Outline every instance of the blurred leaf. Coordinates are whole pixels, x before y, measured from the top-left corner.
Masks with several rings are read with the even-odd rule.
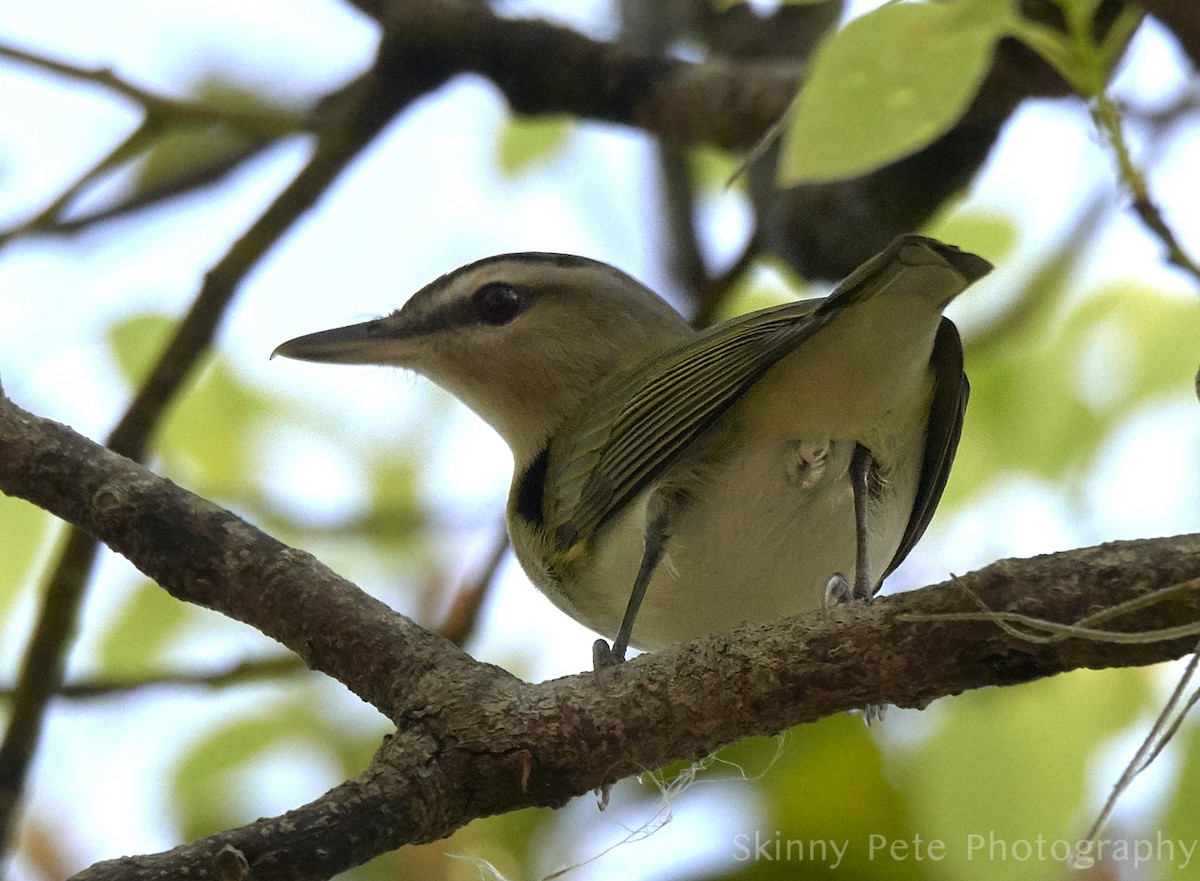
[[[1013,334],[980,352],[968,344],[965,358],[973,392],[955,470],[972,476],[970,492],[983,491],[1005,472],[1019,470],[1056,480],[1070,475],[1081,476],[1102,442],[1135,408],[1161,394],[1191,392],[1200,335],[1200,305],[1195,300],[1166,293],[1144,284],[1134,282],[1109,286],[1093,294],[1062,318],[1039,312]],[[951,481],[950,496],[968,489],[960,482]]]
[[[927,862],[914,859],[897,860],[872,849],[872,843],[913,841],[914,832],[905,795],[885,774],[878,746],[861,719],[842,715],[790,729],[778,760],[761,773],[758,783],[767,817],[754,828],[730,830],[731,852],[744,868],[722,877],[744,879],[883,878],[899,880],[927,878]],[[720,757],[744,767],[750,775],[766,765],[778,741],[759,739],[721,750]],[[763,841],[770,859],[753,856]],[[775,859],[777,841],[781,858]],[[789,859],[787,845],[794,847]],[[804,846],[802,857],[795,849]]]
[[[533,165],[545,163],[561,152],[574,128],[574,118],[566,115],[527,116],[517,115],[507,119],[499,138],[497,159],[501,170],[506,176],[512,177],[529,170]]]
[[[1200,790],[1200,730],[1194,717],[1183,727],[1177,735],[1173,745],[1158,761],[1169,761],[1176,752],[1183,763],[1174,782],[1173,798],[1167,803],[1161,825],[1160,835],[1167,840],[1194,843],[1197,837],[1196,831],[1200,828],[1200,798],[1196,798]],[[1162,877],[1177,877],[1171,869],[1190,868],[1195,872],[1200,854],[1194,854],[1191,866],[1180,866],[1182,859],[1169,864],[1168,871],[1162,873]]]
[[[184,400],[186,404],[175,410],[161,433],[160,452],[175,467],[184,468],[189,477],[190,488],[209,497],[237,498],[260,479],[257,475],[257,438],[264,425],[278,415],[280,403],[239,380],[222,359],[211,362]]]
[[[988,69],[996,41],[1010,29],[1014,15],[1010,0],[957,0],[953,2],[890,4],[852,21],[819,47],[783,135],[778,175],[780,186],[856,177],[915,152],[947,132],[967,109]]]
[[[750,0],[712,0],[712,4],[714,9],[719,12],[725,11],[734,7],[747,4]],[[814,5],[826,2],[830,2],[830,0],[779,0],[779,5]]]
[[[1133,281],[1105,284],[1071,316],[1064,329],[1064,335],[1076,357],[1074,376],[1088,394],[1100,412],[1123,413],[1157,393],[1190,391],[1193,369],[1200,352],[1200,304],[1193,298],[1169,294],[1143,282]],[[1085,364],[1086,350],[1099,334],[1109,335],[1116,340],[1117,350],[1103,353],[1096,363]]]
[[[241,119],[256,117],[264,121],[273,121],[280,126],[290,122],[290,128],[301,123],[303,112],[285,107],[275,96],[263,91],[250,88],[241,83],[210,72],[192,82],[189,89],[197,102]]]
[[[1078,671],[1014,688],[984,688],[943,702],[946,717],[936,731],[907,754],[888,761],[888,774],[905,792],[916,829],[947,842],[946,859],[938,865],[938,877],[963,881],[1056,878],[1063,874],[1063,864],[1052,859],[1020,861],[995,857],[991,846],[1012,848],[1015,842],[1077,840],[1086,826],[1083,812],[1092,782],[1088,776],[1096,749],[1135,722],[1150,703],[1152,692],[1143,669]]]
[[[194,608],[174,598],[152,582],[143,581],[134,590],[125,606],[112,618],[99,649],[97,660],[103,675],[116,677],[141,675],[152,669],[157,671],[166,652],[177,639],[178,635],[195,613]]]
[[[252,715],[235,718],[196,740],[181,757],[171,779],[172,800],[181,834],[189,840],[254,820],[256,807],[246,805],[238,798],[253,790],[253,775],[273,750],[295,754],[297,774],[306,768],[326,778],[318,787],[334,785],[341,780],[328,779],[328,767],[303,763],[304,758],[325,753],[336,767],[336,777],[343,778],[361,771],[369,757],[353,734],[322,714],[327,711],[322,702],[314,699],[314,686],[304,685],[256,705]],[[359,762],[354,768],[347,768],[343,759],[351,754]],[[374,747],[378,746],[378,733],[370,732]],[[310,797],[316,797],[322,790],[318,788]]]
[[[108,331],[109,345],[121,374],[131,387],[139,385],[156,360],[176,326],[176,322],[164,315],[155,313],[143,313],[131,317],[111,326]]]
[[[0,621],[9,621],[9,612],[12,604],[32,576],[32,568],[42,555],[44,542],[54,519],[41,509],[23,500],[0,494],[0,583]]]
[[[971,252],[979,254],[998,265],[1010,256],[1018,239],[1018,228],[1014,217],[980,208],[965,210],[955,208],[939,215],[926,228],[927,234]]]
[[[827,289],[810,286],[794,272],[791,267],[778,258],[768,254],[756,259],[752,271],[743,273],[736,283],[721,300],[712,319],[717,322],[760,309],[799,299],[811,298],[825,294]]]
[[[700,189],[714,191],[726,191],[730,179],[741,164],[742,160],[728,151],[704,145],[688,149],[687,154],[690,178],[694,186]]]
[[[141,156],[136,166],[136,192],[151,191],[194,176],[217,175],[226,169],[234,159],[257,141],[291,132],[299,127],[301,119],[299,114],[280,107],[266,99],[264,95],[222,78],[207,76],[192,85],[195,102],[229,115],[229,122],[183,118],[162,132],[151,148]]]
[[[474,880],[492,877],[478,870],[472,860],[487,860],[506,878],[531,879],[540,877],[537,871],[547,831],[556,830],[557,813],[549,809],[527,809],[476,821],[458,830],[448,838],[426,844],[409,846],[371,862],[362,877],[390,881],[397,878],[426,878]],[[383,872],[390,868],[390,875]]]
[[[391,552],[408,552],[422,543],[427,525],[425,510],[417,502],[418,465],[408,456],[382,457],[373,463],[371,487],[373,510],[368,522],[375,524],[368,533],[377,548]]]
[[[257,439],[264,426],[282,412],[282,404],[245,383],[218,357],[208,365],[187,392],[180,405],[173,408],[159,436],[157,448],[171,471],[177,469],[185,473],[189,489],[207,496],[229,499],[247,498],[247,489],[255,486],[258,479],[257,458]],[[109,334],[112,349],[123,374],[132,386],[139,384],[175,328],[175,322],[158,314],[141,314],[111,327]]]
[[[254,142],[250,137],[222,127],[197,125],[174,128],[163,133],[137,163],[135,192],[152,191],[181,179],[193,176],[202,171],[218,173]]]

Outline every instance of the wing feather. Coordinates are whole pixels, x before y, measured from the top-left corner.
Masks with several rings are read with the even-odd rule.
[[[924,533],[942,496],[961,435],[969,394],[969,384],[963,368],[963,355],[961,341],[955,324],[943,317],[935,341],[931,362],[935,377],[933,397],[916,500],[900,544],[879,583],[900,565]]]
[[[808,300],[762,310],[719,325],[670,350],[612,377],[567,430],[556,434],[547,484],[554,489],[547,501],[547,525],[560,549],[590,536],[610,515],[627,503],[719,417],[772,366],[831,319],[833,313],[817,314],[818,301]]]

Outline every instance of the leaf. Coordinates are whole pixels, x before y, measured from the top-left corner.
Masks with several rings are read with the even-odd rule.
[[[887,878],[893,881],[925,879],[927,864],[914,859],[894,859],[871,848],[881,840],[896,842],[912,841],[917,830],[910,820],[906,794],[887,775],[878,742],[858,718],[842,715],[789,730],[781,746],[777,738],[756,738],[721,750],[720,759],[757,778],[765,817],[759,823],[729,830],[730,854],[743,869],[737,878],[756,879]]]
[[[1052,480],[1086,477],[1088,465],[1106,438],[1138,407],[1163,394],[1191,394],[1196,357],[1195,339],[1200,338],[1200,305],[1193,299],[1165,293],[1143,283],[1111,284],[1092,294],[1064,317],[1041,314],[984,352],[966,345],[967,372],[974,389],[954,469],[971,477],[971,493],[984,492],[1006,472],[1025,471]],[[947,490],[951,505],[963,487],[953,480]]]
[[[1076,671],[1012,689],[984,689],[941,702],[937,707],[945,715],[936,731],[900,760],[889,763],[887,776],[907,794],[916,828],[947,843],[945,860],[939,866],[939,877],[970,880],[1062,877],[1062,861],[1051,858],[1050,841],[1077,840],[1087,822],[1082,819],[1091,790],[1091,771],[1097,750],[1136,721],[1153,693],[1146,670]],[[1035,848],[1024,861],[1013,858],[1029,843],[1044,842],[1042,859]]]
[[[689,170],[689,178],[695,187],[702,190],[722,193],[729,189],[729,183],[739,168],[742,160],[727,151],[706,145],[700,145],[687,150],[687,158]]]
[[[378,745],[382,731],[373,725],[356,727],[329,715],[323,687],[312,682],[285,691],[275,687],[269,698],[256,702],[248,714],[229,719],[188,745],[170,777],[172,802],[183,837],[192,839],[251,821],[259,808],[282,811],[296,804],[262,786],[262,773],[270,758],[284,755],[292,766],[289,776],[308,789],[307,797],[315,797],[325,788],[361,771]],[[270,803],[280,797],[281,804]]]
[[[1018,238],[1018,225],[1015,219],[1004,214],[976,207],[966,210],[955,209],[947,213],[942,213],[926,226],[926,231],[929,235],[971,252],[984,255],[996,265],[1001,265],[1012,252]]]
[[[32,577],[31,570],[36,562],[43,557],[43,544],[52,521],[51,516],[33,505],[22,500],[0,494],[0,583],[0,622],[11,622],[8,613],[10,605],[21,593]],[[0,627],[0,634],[5,633],[4,629]]]
[[[712,6],[714,11],[718,13],[725,12],[735,7],[748,4],[750,0],[712,0]],[[783,6],[794,5],[815,5],[826,2],[831,2],[831,0],[779,0],[779,5]]]
[[[543,116],[514,116],[507,121],[499,138],[497,159],[500,169],[507,176],[512,177],[529,170],[533,165],[545,163],[562,151],[574,127],[573,118],[565,115]]]
[[[856,177],[918,151],[949,130],[968,107],[989,67],[995,42],[1009,30],[1014,15],[1009,3],[995,0],[958,0],[952,3],[890,4],[855,20],[826,41],[818,51],[783,136],[778,177],[781,186]]]
[[[1157,758],[1158,762],[1172,762],[1171,752],[1177,752],[1182,765],[1175,781],[1175,790],[1162,818],[1161,831],[1157,834],[1167,841],[1185,843],[1191,851],[1190,857],[1186,857],[1181,850],[1171,850],[1172,859],[1162,861],[1172,869],[1194,869],[1200,857],[1196,852],[1196,829],[1200,827],[1200,800],[1195,796],[1200,789],[1200,731],[1193,716],[1178,733],[1164,755]],[[1168,874],[1162,877],[1183,877]]]
[[[209,126],[185,126],[166,131],[145,154],[137,166],[136,192],[149,192],[197,174],[217,174],[252,143],[252,139],[242,134]]]
[[[128,601],[109,626],[97,654],[100,672],[107,677],[133,677],[163,668],[162,660],[177,640],[179,633],[197,614],[195,608],[176,599],[151,582],[143,581],[134,590]]]
[[[274,416],[281,412],[281,405],[240,380],[222,359],[216,357],[187,391],[184,406],[174,407],[160,433],[157,448],[170,470],[185,477],[188,488],[205,495],[245,499],[254,497],[246,491],[258,478],[257,446],[262,428]],[[123,321],[109,329],[110,346],[122,373],[132,386],[139,385],[177,325],[173,320],[158,314],[142,314]]]
[[[155,361],[175,327],[175,322],[165,315],[154,313],[144,313],[129,318],[111,326],[108,331],[109,345],[120,372],[132,388],[139,385]]]

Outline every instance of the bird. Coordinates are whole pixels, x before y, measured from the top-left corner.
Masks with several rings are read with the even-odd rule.
[[[745,623],[762,623],[853,599],[870,599],[921,538],[940,500],[960,438],[969,392],[959,333],[942,311],[956,296],[993,268],[985,258],[929,237],[907,233],[860,266],[827,296],[759,309],[698,331],[652,290],[613,266],[586,257],[542,252],[508,253],[477,260],[433,280],[386,317],[289,339],[271,354],[310,362],[399,366],[422,374],[460,399],[505,438],[515,462],[505,516],[512,546],[528,578],[561,610],[598,633],[615,637],[593,643],[596,669],[624,661],[628,647],[654,651]]]

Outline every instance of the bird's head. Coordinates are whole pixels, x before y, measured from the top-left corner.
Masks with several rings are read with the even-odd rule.
[[[454,394],[494,427],[506,439],[519,463],[533,457],[553,432],[605,376],[689,335],[688,324],[672,307],[633,278],[604,263],[576,256],[540,253],[518,253],[486,258],[448,273],[417,292],[399,310],[375,320],[298,337],[281,344],[272,355],[323,363],[393,365],[416,370]]]

